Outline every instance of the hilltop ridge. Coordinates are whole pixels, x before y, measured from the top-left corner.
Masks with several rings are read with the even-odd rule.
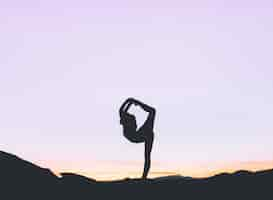
[[[0,177],[1,199],[23,199],[34,200],[41,199],[94,199],[152,199],[181,199],[185,198],[193,200],[200,199],[273,199],[273,193],[272,189],[273,181],[273,169],[266,170],[255,172],[241,170],[234,173],[222,173],[211,177],[195,179],[195,178],[179,176],[170,176],[144,180],[138,179],[128,179],[113,181],[99,181],[76,174],[70,173],[63,173],[58,177],[48,169],[40,167],[11,154],[0,151]]]

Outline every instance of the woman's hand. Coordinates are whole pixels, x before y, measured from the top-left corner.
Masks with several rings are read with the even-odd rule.
[[[137,100],[131,97],[126,100],[132,104],[137,105],[138,105]]]

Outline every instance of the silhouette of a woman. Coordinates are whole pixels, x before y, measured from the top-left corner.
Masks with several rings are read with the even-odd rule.
[[[151,164],[151,153],[154,137],[154,132],[153,130],[154,126],[154,122],[156,111],[154,108],[147,105],[137,100],[132,98],[128,98],[122,105],[120,108],[119,112],[120,116],[120,123],[123,127],[123,135],[130,141],[134,143],[145,143],[145,151],[144,158],[145,156],[144,168],[142,178],[146,180]],[[139,106],[145,111],[149,113],[147,118],[143,125],[137,131],[137,126],[135,116],[127,112],[130,107],[133,104]]]

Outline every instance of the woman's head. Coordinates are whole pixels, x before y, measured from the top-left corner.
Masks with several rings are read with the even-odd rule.
[[[128,113],[123,113],[120,117],[120,124],[127,128],[131,129],[136,130],[137,127],[136,120],[135,116]]]

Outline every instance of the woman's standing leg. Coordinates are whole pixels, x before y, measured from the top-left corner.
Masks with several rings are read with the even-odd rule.
[[[146,140],[145,143],[145,156],[144,154],[145,160],[144,165],[144,169],[143,173],[142,178],[145,179],[147,178],[148,174],[151,164],[151,154],[153,143],[153,141],[154,139],[152,134],[151,137]]]

